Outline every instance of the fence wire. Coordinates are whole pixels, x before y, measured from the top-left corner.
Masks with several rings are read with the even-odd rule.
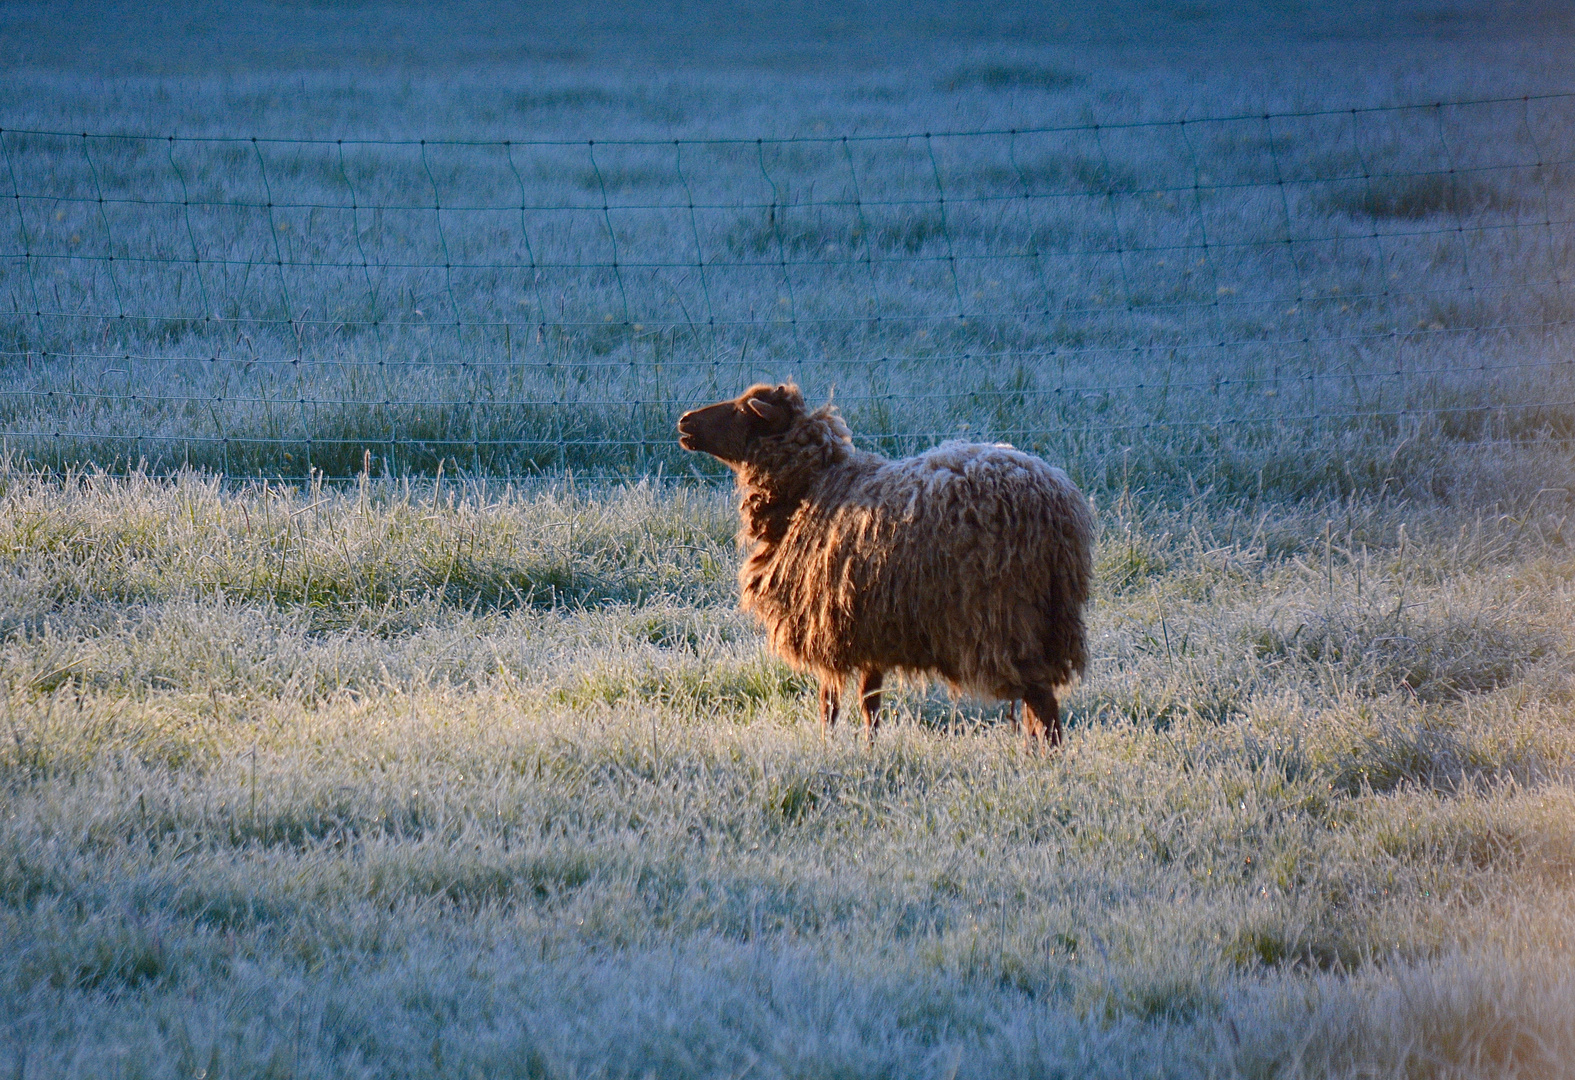
[[[233,476],[405,474],[436,470],[512,476],[569,469],[599,477],[716,471],[676,448],[672,426],[682,409],[731,395],[752,381],[798,380],[812,400],[832,393],[863,443],[900,453],[949,437],[1006,439],[1062,459],[1192,470],[1201,460],[1293,475],[1308,447],[1360,446],[1381,473],[1383,452],[1419,438],[1505,445],[1575,438],[1569,271],[1575,207],[1575,94],[1344,110],[1204,117],[1137,123],[804,138],[512,141],[222,138],[0,129],[12,224],[0,245],[0,435],[10,449],[40,463],[209,467]]]

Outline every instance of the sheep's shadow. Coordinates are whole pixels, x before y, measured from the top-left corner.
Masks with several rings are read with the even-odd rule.
[[[899,687],[886,694],[883,723],[911,723],[924,730],[951,735],[1011,728],[1015,717],[1021,717],[1022,702],[992,702],[965,696],[953,696],[943,687],[933,685],[926,688]],[[1063,724],[1068,716],[1063,708]]]

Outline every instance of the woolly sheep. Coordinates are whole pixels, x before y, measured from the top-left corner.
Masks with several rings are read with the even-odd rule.
[[[1093,516],[1085,499],[1062,471],[1007,445],[946,442],[916,457],[892,460],[854,448],[848,427],[830,403],[810,413],[797,385],[753,385],[737,398],[687,412],[679,419],[680,446],[717,457],[734,471],[740,500],[741,607],[761,622],[773,650],[795,668],[818,676],[822,732],[836,722],[845,683],[856,672],[866,731],[871,739],[878,724],[881,686],[887,672],[918,678],[939,677],[955,691],[1024,703],[1024,738],[1054,748],[1062,738],[1057,692],[1087,665],[1084,613],[1092,575]]]

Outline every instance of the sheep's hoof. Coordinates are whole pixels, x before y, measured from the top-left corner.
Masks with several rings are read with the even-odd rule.
[[[1043,687],[1033,686],[1023,692],[1023,726],[1025,746],[1031,741],[1041,753],[1047,753],[1056,749],[1062,741],[1062,728],[1060,717],[1059,704],[1053,691]]]

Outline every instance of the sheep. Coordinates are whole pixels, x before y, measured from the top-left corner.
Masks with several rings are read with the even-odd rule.
[[[737,398],[686,412],[677,423],[682,448],[714,455],[733,470],[740,502],[740,607],[762,623],[771,649],[796,669],[818,676],[821,733],[835,725],[846,682],[857,672],[866,736],[872,741],[879,722],[882,683],[888,673],[921,680],[937,676],[954,691],[1009,701],[1024,700],[1024,745],[1054,748],[1062,741],[1058,691],[1085,670],[1088,656],[1084,616],[1092,575],[1093,512],[1063,471],[1007,445],[949,441],[915,457],[893,460],[854,448],[848,427],[830,403],[810,412],[797,385],[754,384]]]

